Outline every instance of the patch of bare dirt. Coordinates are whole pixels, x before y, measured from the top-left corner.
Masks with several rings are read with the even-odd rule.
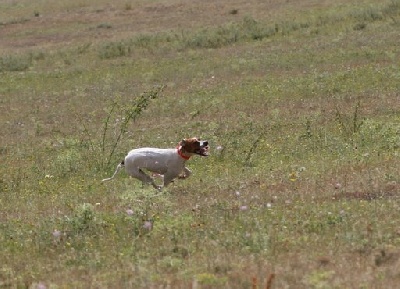
[[[382,190],[376,191],[366,192],[368,191],[358,191],[339,193],[335,194],[333,198],[335,200],[347,199],[351,200],[351,199],[371,201],[374,200],[392,198],[398,198],[400,195],[400,185],[395,182],[389,182]]]
[[[256,19],[264,21],[272,21],[278,14],[294,12],[297,8],[304,10],[316,7],[326,6],[329,1],[317,1],[303,0],[293,2],[289,1],[271,0],[266,1],[252,0],[248,1],[238,0],[210,1],[165,0],[163,1],[151,2],[135,1],[130,5],[122,1],[116,1],[111,4],[100,4],[72,9],[61,6],[41,13],[40,9],[35,9],[34,3],[30,9],[30,14],[17,19],[0,21],[0,50],[4,54],[28,48],[37,48],[85,42],[95,42],[99,39],[117,40],[131,37],[135,34],[180,29],[187,29],[219,25],[225,23],[239,20],[246,16],[250,16]]]

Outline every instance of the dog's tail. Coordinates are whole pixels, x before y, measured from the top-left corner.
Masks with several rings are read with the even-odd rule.
[[[112,180],[122,167],[124,167],[124,160],[120,163],[119,163],[113,175],[111,176],[113,177],[107,178],[102,180],[102,182]]]

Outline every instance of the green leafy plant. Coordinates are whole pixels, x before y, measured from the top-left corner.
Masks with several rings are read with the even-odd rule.
[[[84,203],[77,208],[73,216],[71,217],[66,217],[66,222],[68,226],[69,224],[70,230],[69,231],[74,234],[77,233],[82,233],[91,229],[94,229],[97,225],[99,221],[93,205],[89,203]]]
[[[339,126],[340,131],[345,135],[349,137],[351,137],[355,134],[359,132],[364,122],[364,120],[360,115],[361,102],[361,98],[359,96],[351,114],[345,114],[341,112],[340,108],[336,105],[335,112],[336,121]]]

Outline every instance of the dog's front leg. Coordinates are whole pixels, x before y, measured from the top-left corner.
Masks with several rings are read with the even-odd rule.
[[[189,177],[192,173],[191,170],[186,167],[184,167],[182,175],[181,173],[178,178],[181,179],[185,179]]]
[[[169,172],[165,173],[164,178],[164,187],[165,187],[169,184],[177,177],[178,177],[179,173],[172,171],[167,171]]]

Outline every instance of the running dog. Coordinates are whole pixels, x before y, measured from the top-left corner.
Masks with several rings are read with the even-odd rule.
[[[187,139],[183,139],[175,149],[145,148],[140,148],[131,150],[122,162],[117,167],[112,177],[101,180],[106,181],[112,180],[121,168],[125,167],[126,172],[132,177],[141,180],[143,184],[151,184],[155,189],[159,190],[171,183],[176,177],[184,179],[190,176],[191,172],[185,165],[186,161],[193,155],[205,156],[209,156],[208,149],[209,151],[208,141],[203,141],[196,138],[191,138]],[[144,172],[143,169],[153,173],[163,175],[163,186],[159,186],[155,184],[154,179]]]

